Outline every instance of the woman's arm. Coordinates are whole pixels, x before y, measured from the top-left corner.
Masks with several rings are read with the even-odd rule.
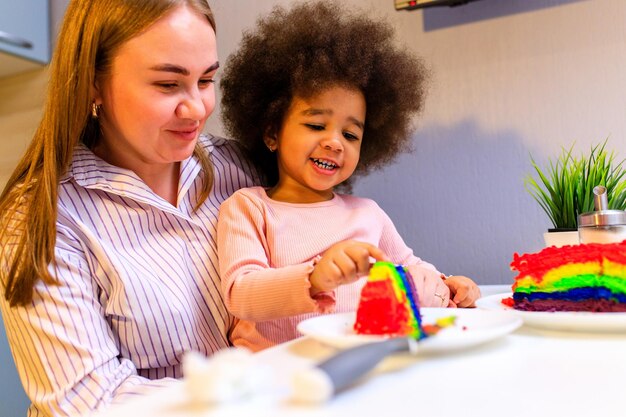
[[[126,396],[144,392],[160,385],[174,383],[174,379],[152,381],[138,376],[135,365],[127,358],[123,358],[114,334],[108,321],[116,318],[106,318],[106,308],[100,301],[101,291],[94,283],[86,260],[76,242],[63,233],[63,228],[59,227],[57,235],[55,271],[60,282],[59,286],[49,286],[40,281],[35,285],[33,301],[26,306],[10,307],[3,296],[0,302],[8,340],[25,390],[37,410],[46,415],[85,415],[110,403],[120,401]]]

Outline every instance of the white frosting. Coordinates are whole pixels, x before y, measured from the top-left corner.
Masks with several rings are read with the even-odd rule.
[[[292,397],[294,401],[309,404],[319,404],[325,402],[332,397],[334,389],[332,382],[327,374],[318,368],[312,367],[294,373],[291,380],[292,390]]]
[[[255,356],[248,350],[241,348],[228,348],[218,352],[209,358],[196,352],[188,352],[183,359],[183,370],[186,387],[192,401],[196,403],[222,403],[235,401],[247,397],[253,396],[261,392],[267,385],[272,383],[271,373],[268,368],[258,363]]]

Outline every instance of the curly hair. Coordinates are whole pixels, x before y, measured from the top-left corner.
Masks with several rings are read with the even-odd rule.
[[[239,49],[227,61],[221,83],[222,95],[222,117],[225,128],[230,135],[241,143],[253,162],[265,177],[267,185],[275,185],[278,180],[276,156],[267,149],[263,140],[264,134],[278,132],[294,96],[309,98],[334,85],[356,88],[363,93],[366,103],[366,116],[360,158],[354,175],[363,175],[392,161],[399,152],[409,150],[413,116],[423,109],[428,72],[421,59],[394,45],[394,31],[389,23],[371,18],[366,15],[347,11],[334,2],[318,1],[297,4],[288,11],[278,5],[268,16],[258,19],[256,30],[245,32]]]

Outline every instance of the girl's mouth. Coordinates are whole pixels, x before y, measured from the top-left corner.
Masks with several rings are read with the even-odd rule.
[[[338,165],[332,162],[326,160],[314,158],[311,158],[311,161],[318,167],[325,170],[331,170],[335,169],[339,167]]]

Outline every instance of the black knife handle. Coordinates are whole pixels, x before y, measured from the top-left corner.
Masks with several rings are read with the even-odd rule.
[[[401,337],[399,338],[394,338],[379,342],[368,343],[344,350],[321,363],[317,367],[328,375],[333,385],[333,390],[335,393],[345,388],[370,371],[383,359],[387,356],[393,353],[405,351],[415,351],[417,347],[417,341],[407,337]]]

